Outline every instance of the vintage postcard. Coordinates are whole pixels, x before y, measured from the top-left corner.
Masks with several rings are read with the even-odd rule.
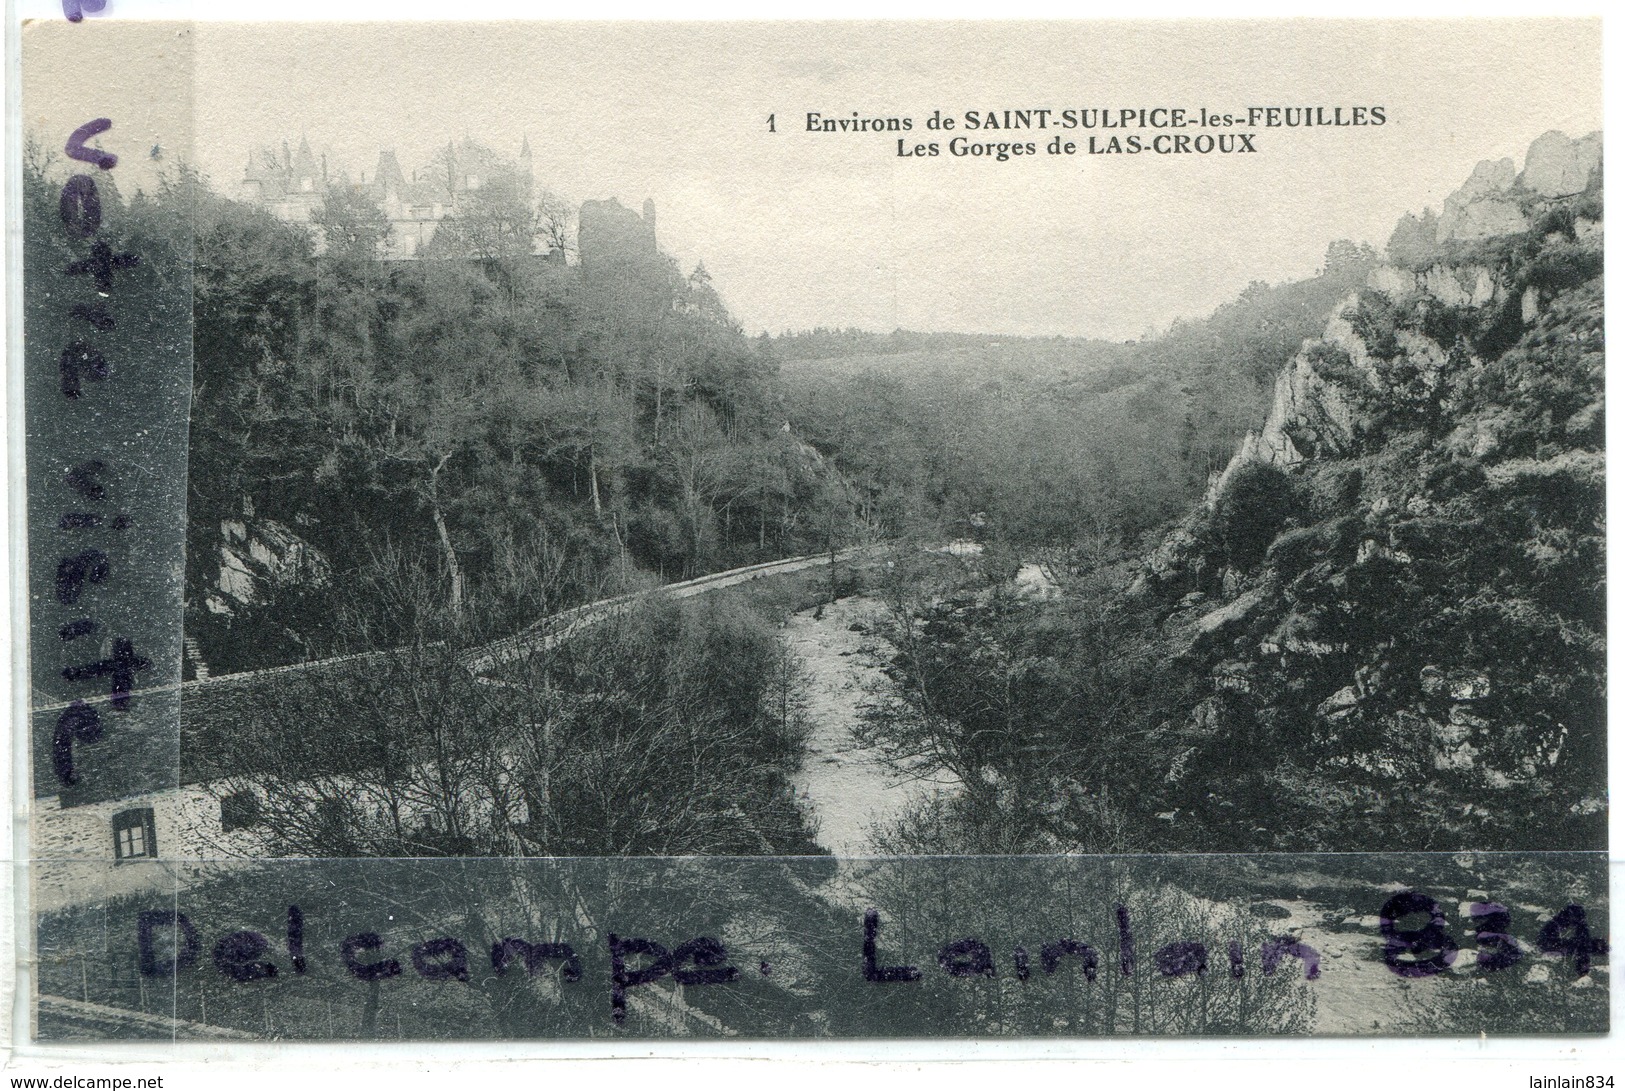
[[[37,1047],[114,1040],[408,1041],[1605,1035],[1609,1029],[1601,29],[1599,20],[648,23],[143,21],[72,0],[20,28],[22,102],[9,178],[21,216],[10,407],[26,462],[12,469],[26,523],[26,720],[19,733],[18,999]]]

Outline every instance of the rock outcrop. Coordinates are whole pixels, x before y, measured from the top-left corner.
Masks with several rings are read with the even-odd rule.
[[[1456,240],[1468,241],[1527,230],[1528,220],[1519,203],[1508,192],[1517,177],[1512,159],[1504,159],[1480,162],[1466,183],[1453,194],[1445,199],[1437,230],[1437,241],[1441,243]]]
[[[1211,481],[1204,502],[1149,555],[1133,593],[1161,603],[1172,654],[1207,674],[1209,691],[1174,728],[1166,784],[1194,792],[1202,765],[1234,762],[1225,748],[1268,741],[1317,754],[1322,771],[1368,784],[1377,797],[1427,783],[1438,793],[1442,828],[1488,821],[1483,792],[1554,825],[1595,823],[1602,782],[1578,754],[1601,752],[1602,727],[1602,256],[1601,138],[1546,133],[1531,145],[1521,174],[1510,159],[1482,162],[1437,215],[1408,216],[1395,231],[1390,263],[1377,268],[1278,375],[1267,418]],[[1212,811],[1211,792],[1167,799],[1183,816]],[[1237,551],[1262,535],[1268,550]]]
[[[1225,470],[1211,483],[1206,500],[1210,507],[1243,462],[1260,461],[1285,468],[1312,458],[1344,454],[1353,438],[1356,415],[1346,388],[1326,381],[1314,364],[1330,351],[1344,356],[1351,371],[1381,385],[1371,349],[1349,319],[1361,305],[1358,295],[1346,299],[1329,320],[1320,341],[1309,343],[1278,376],[1268,417],[1259,431],[1248,435]],[[1445,200],[1445,212],[1438,220],[1438,242],[1466,242],[1529,231],[1529,195],[1550,199],[1580,195],[1596,182],[1601,163],[1601,135],[1595,133],[1575,141],[1553,130],[1531,144],[1523,173],[1518,174],[1511,159],[1480,161],[1467,183]],[[1382,264],[1369,275],[1368,288],[1395,300],[1422,298],[1449,308],[1481,309],[1506,299],[1508,290],[1502,272],[1481,264],[1446,265],[1440,262],[1418,271]],[[1432,372],[1442,365],[1448,348],[1415,330],[1396,330],[1407,358]],[[1540,312],[1541,290],[1529,283],[1518,296],[1518,313],[1523,325],[1534,323]],[[1582,217],[1575,222],[1576,241],[1601,248],[1600,225]]]
[[[205,606],[210,613],[229,617],[240,613],[245,609],[271,602],[279,592],[289,588],[315,589],[328,585],[331,568],[322,554],[281,522],[245,516],[220,522],[219,571],[206,590]]]
[[[1572,141],[1559,131],[1551,131],[1536,139],[1529,149],[1524,170],[1518,178],[1518,185],[1544,198],[1551,199],[1574,196],[1584,192],[1592,183],[1602,164],[1602,141],[1600,132]]]

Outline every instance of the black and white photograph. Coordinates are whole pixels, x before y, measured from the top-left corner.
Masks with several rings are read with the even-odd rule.
[[[90,6],[22,30],[20,408],[26,451],[28,692],[26,1002],[37,1041],[435,1041],[1601,1035],[1609,1031],[1601,22],[1597,19],[903,23],[185,22],[101,21]]]

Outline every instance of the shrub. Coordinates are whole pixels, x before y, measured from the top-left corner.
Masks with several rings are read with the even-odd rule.
[[[1401,349],[1397,336],[1404,308],[1400,302],[1390,300],[1385,294],[1371,290],[1362,290],[1357,305],[1344,313],[1343,317],[1349,322],[1374,356],[1384,360],[1391,360],[1400,355]]]
[[[1401,219],[1389,239],[1386,247],[1389,260],[1399,267],[1414,270],[1420,270],[1434,263],[1440,253],[1436,239],[1437,231],[1437,215],[1431,210],[1426,210],[1421,218],[1408,214]]]
[[[1255,462],[1240,466],[1215,505],[1213,525],[1231,566],[1243,570],[1255,567],[1287,520],[1297,514],[1298,504],[1294,481],[1286,472],[1268,463]]]

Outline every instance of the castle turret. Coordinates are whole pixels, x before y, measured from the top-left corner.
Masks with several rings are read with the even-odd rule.
[[[260,167],[252,153],[246,163],[244,173],[239,185],[239,192],[241,199],[256,202],[263,200],[265,196],[263,179]]]
[[[293,188],[300,191],[310,192],[315,190],[318,176],[316,162],[307,139],[302,137],[298,151],[293,162],[292,171]]]
[[[392,192],[399,193],[406,188],[406,179],[395,154],[391,149],[380,152],[373,186],[381,197]]]

